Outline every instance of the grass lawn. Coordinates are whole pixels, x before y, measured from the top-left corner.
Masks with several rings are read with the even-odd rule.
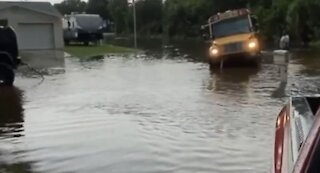
[[[65,51],[73,56],[81,58],[90,57],[99,55],[103,55],[117,53],[132,53],[136,51],[135,49],[128,48],[117,46],[112,45],[108,44],[103,44],[105,45],[91,46],[73,45],[65,47]]]

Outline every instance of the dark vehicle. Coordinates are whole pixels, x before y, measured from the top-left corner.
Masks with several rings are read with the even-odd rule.
[[[20,62],[18,58],[18,47],[16,35],[14,31],[11,27],[0,27],[0,85],[12,85],[14,81],[15,77],[15,70]]]
[[[87,45],[91,42],[97,43],[99,41],[103,39],[103,32],[105,27],[105,23],[102,18],[98,15],[92,14],[70,14],[72,15],[67,15],[63,20],[64,36],[64,40],[66,44],[68,44],[72,41],[79,42],[81,42]]]
[[[287,105],[282,110],[278,116],[276,123],[275,137],[274,154],[272,173],[319,173],[320,167],[320,97],[293,97]]]

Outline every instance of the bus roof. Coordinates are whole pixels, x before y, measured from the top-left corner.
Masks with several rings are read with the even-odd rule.
[[[243,8],[245,9],[229,10],[228,11],[221,13],[217,13],[217,14],[210,17],[208,21],[210,23],[216,23],[226,19],[228,19],[240,16],[249,15],[251,10]]]

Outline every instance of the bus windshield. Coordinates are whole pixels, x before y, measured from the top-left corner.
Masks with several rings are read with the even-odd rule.
[[[215,24],[213,24],[213,29],[212,27],[214,37],[217,38],[231,35],[236,34],[244,33],[248,33],[250,32],[250,28],[248,16],[243,16],[235,18],[234,18],[222,21]]]

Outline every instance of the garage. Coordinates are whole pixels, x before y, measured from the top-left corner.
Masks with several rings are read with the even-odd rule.
[[[20,52],[27,51],[44,51],[59,50],[59,51],[64,49],[63,33],[62,24],[62,15],[58,12],[54,6],[48,2],[34,2],[22,1],[16,2],[4,1],[0,1],[0,26],[9,26],[15,29],[17,35],[18,45]]]
[[[53,49],[55,48],[54,43],[53,29],[53,25],[51,24],[21,24],[21,22],[18,26],[18,41],[19,47],[23,47],[25,50],[46,49]]]

